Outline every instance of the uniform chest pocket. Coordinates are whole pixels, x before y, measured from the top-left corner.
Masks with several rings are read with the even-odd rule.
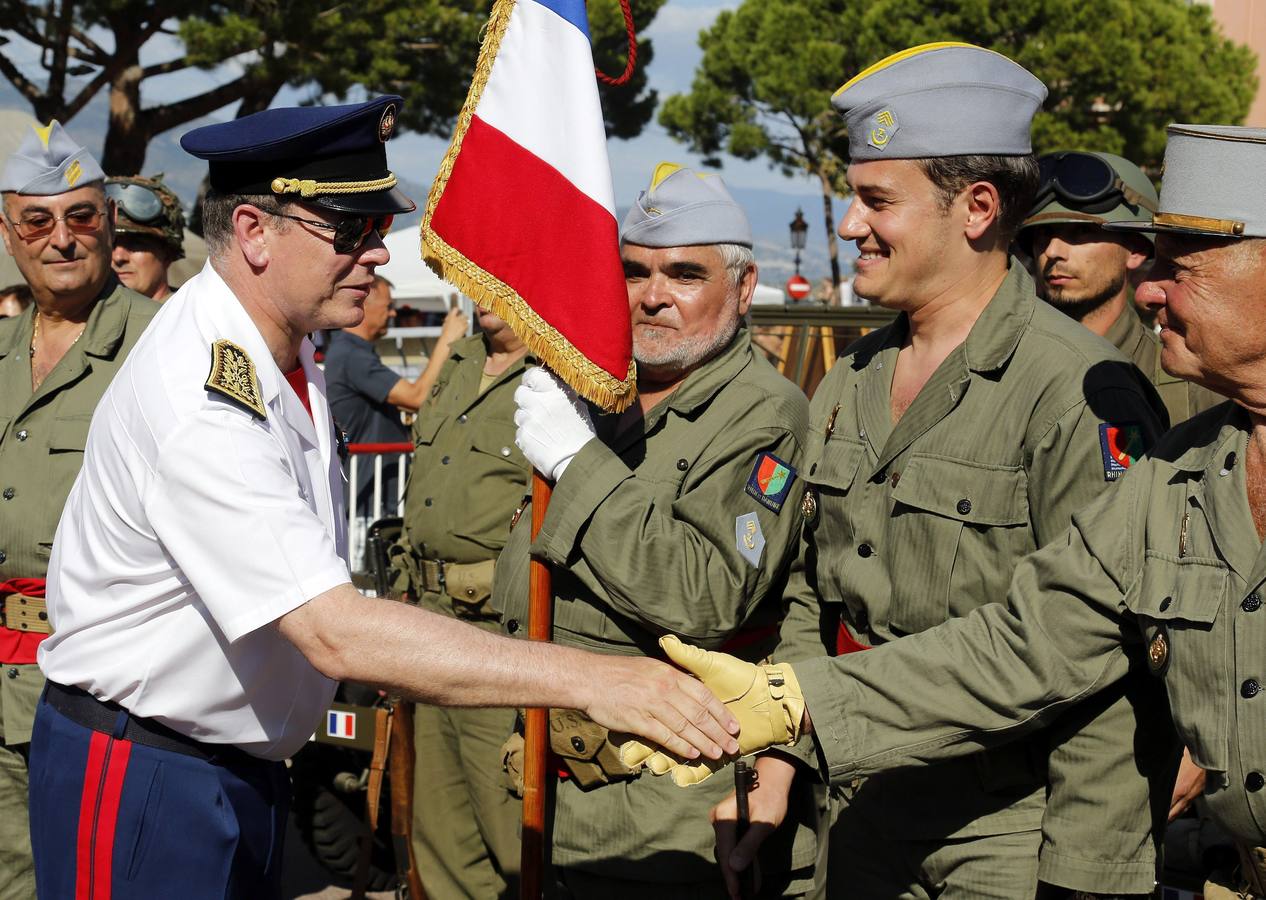
[[[69,416],[56,418],[51,424],[48,447],[51,453],[75,452],[82,453],[85,449],[91,420],[91,416]]]
[[[1022,555],[1035,549],[1029,519],[1027,475],[1022,468],[916,453],[894,466],[889,481],[892,502],[886,532],[892,588],[890,621],[897,630],[910,633],[924,630],[989,602],[1002,602],[1014,567]]]
[[[1179,559],[1148,550],[1137,587],[1126,596],[1125,603],[1137,615],[1148,669],[1155,677],[1163,678],[1176,728],[1196,763],[1206,769],[1225,772],[1228,764],[1228,704],[1234,701],[1226,687],[1233,683],[1233,651],[1230,619],[1222,613],[1230,582],[1229,571],[1217,560]]]
[[[429,445],[433,443],[440,429],[446,420],[446,416],[438,416],[430,415],[419,417],[415,422],[413,429],[413,439],[416,446]]]
[[[485,466],[492,460],[500,460],[502,464],[517,470],[526,470],[529,466],[515,443],[515,426],[496,423],[483,425],[472,438],[472,451],[484,455],[480,464]]]
[[[806,482],[824,489],[826,493],[846,493],[854,482],[865,454],[865,445],[858,441],[833,437],[825,441],[815,440],[806,448],[806,455],[803,467],[803,476]]]

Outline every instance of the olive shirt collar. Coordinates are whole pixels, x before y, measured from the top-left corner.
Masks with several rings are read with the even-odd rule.
[[[894,321],[886,338],[875,353],[855,359],[853,367],[870,369],[859,388],[859,406],[864,437],[879,460],[874,470],[880,471],[923,434],[950,413],[962,399],[973,374],[986,374],[1002,368],[1013,356],[1024,332],[1031,321],[1038,301],[1032,280],[1020,264],[1011,259],[1007,275],[972,327],[965,341],[953,350],[939,366],[894,427],[891,421],[891,381],[898,354],[909,333],[909,317],[904,312]]]
[[[1150,379],[1155,376],[1156,356],[1154,341],[1149,337],[1149,333],[1131,302],[1127,302],[1104,335],[1104,338],[1135,364]]]
[[[720,354],[705,362],[688,374],[679,387],[649,410],[639,424],[635,423],[616,433],[621,417],[616,415],[604,416],[596,423],[607,444],[618,454],[639,440],[643,440],[661,424],[670,410],[683,418],[690,418],[696,410],[706,405],[748,365],[753,358],[750,330],[741,324],[735,336]]]
[[[124,336],[129,304],[114,301],[122,286],[112,273],[95,299],[81,336],[53,369],[37,391],[31,394],[25,407],[29,407],[34,400],[61,389],[79,377],[90,366],[86,357],[111,358],[117,350]],[[17,319],[16,326],[7,331],[7,340],[0,342],[0,360],[13,353],[27,353],[33,338],[34,318],[37,307],[33,302]],[[31,385],[29,356],[25,368],[26,386]]]
[[[450,348],[450,358],[456,367],[453,380],[462,379],[456,387],[466,410],[478,403],[491,392],[494,387],[510,379],[520,376],[528,366],[537,364],[537,358],[530,352],[514,362],[498,375],[485,391],[479,391],[480,379],[484,364],[489,356],[487,344],[483,335],[478,333],[453,342]],[[462,359],[477,360],[478,364],[467,367],[456,365]]]

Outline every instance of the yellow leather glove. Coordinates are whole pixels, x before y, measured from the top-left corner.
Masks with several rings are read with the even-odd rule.
[[[804,699],[794,672],[788,664],[755,665],[727,655],[684,644],[677,637],[669,635],[660,639],[659,644],[672,662],[696,677],[721,700],[740,723],[739,756],[755,753],[773,746],[794,744],[798,738],[805,709]],[[671,773],[674,783],[682,787],[698,783],[729,763],[732,759],[683,761],[635,740],[621,745],[620,756],[625,765],[633,768],[643,763],[656,775]]]

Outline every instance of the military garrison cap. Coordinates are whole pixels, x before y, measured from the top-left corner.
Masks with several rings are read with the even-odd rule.
[[[58,121],[54,120],[44,127],[32,129],[26,136],[16,152],[8,159],[0,176],[0,192],[14,192],[27,195],[50,196],[67,192],[104,179],[105,174],[93,156],[69,136]]]
[[[1026,69],[1001,54],[966,43],[940,42],[912,47],[876,63],[845,83],[834,95],[831,102],[846,120],[851,161],[929,158],[979,154],[1021,156],[1031,153],[1030,127],[1033,116],[1047,95],[1046,87]]]
[[[1235,126],[1174,124],[1169,126],[1158,212],[1150,222],[1106,223],[1103,228],[1110,230],[1173,233],[1227,237],[1266,237],[1266,162],[1266,129]]]
[[[361,104],[320,107],[297,107],[270,109],[238,119],[195,129],[181,137],[181,146],[192,155],[209,161],[211,189],[231,194],[275,194],[281,199],[300,200],[336,211],[374,215],[405,213],[417,208],[396,186],[396,176],[388,169],[385,146],[391,136],[403,98],[389,94]]]
[[[661,162],[655,169],[648,189],[639,193],[637,200],[625,218],[621,230],[621,241],[647,247],[666,247],[731,243],[752,247],[753,239],[749,222],[743,210],[732,198],[719,175],[698,172],[677,164]]]

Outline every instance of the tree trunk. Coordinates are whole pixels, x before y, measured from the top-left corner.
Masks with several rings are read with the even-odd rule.
[[[107,175],[139,175],[144,164],[150,135],[142,120],[140,89],[143,71],[138,62],[123,68],[110,84],[108,127],[103,150],[102,166]]]
[[[823,209],[828,248],[828,254],[831,270],[833,293],[830,305],[840,305],[840,298],[839,289],[841,282],[840,266],[838,256],[838,243],[833,211],[833,191],[831,181],[825,173],[818,172],[823,192]]]

